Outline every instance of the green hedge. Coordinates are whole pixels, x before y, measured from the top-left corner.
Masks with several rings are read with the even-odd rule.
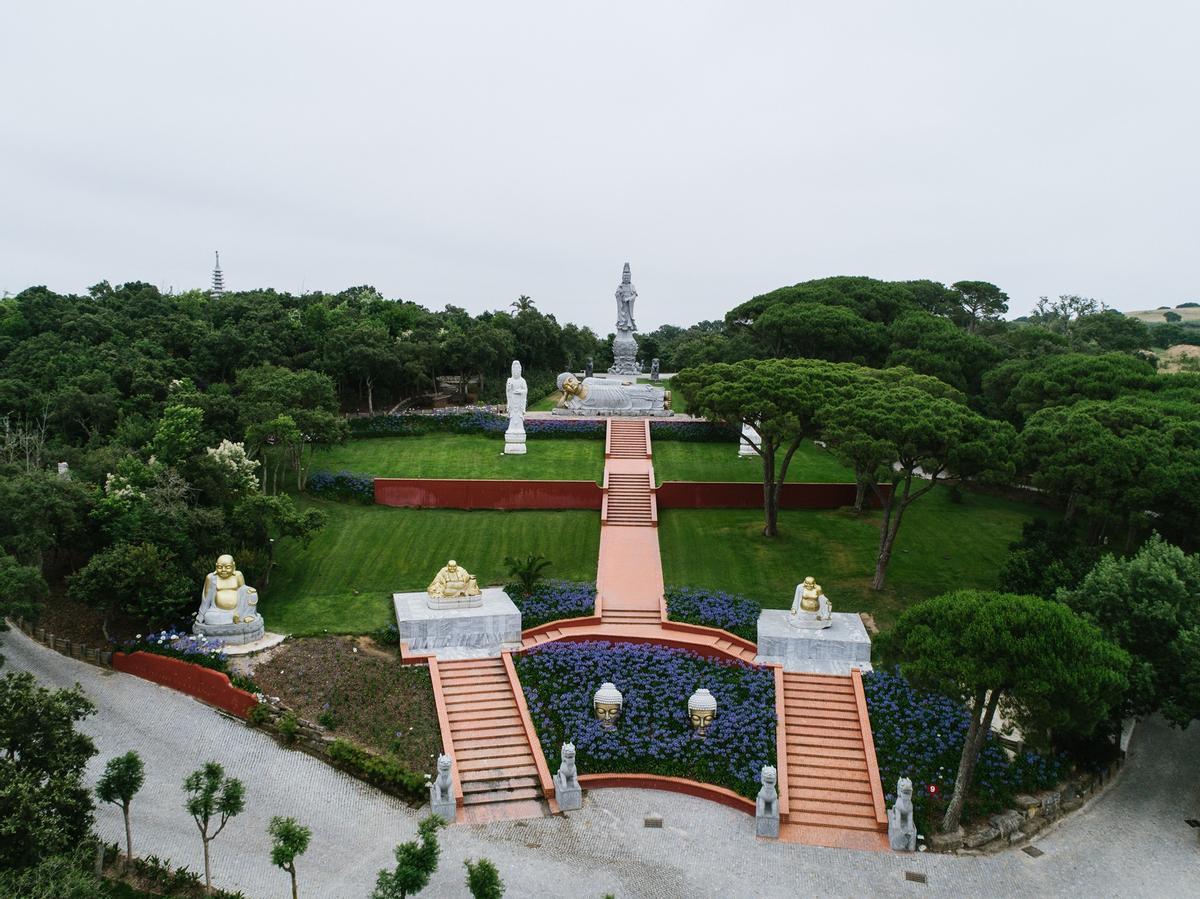
[[[374,755],[345,740],[337,739],[327,749],[329,758],[338,768],[384,791],[408,800],[423,800],[428,798],[425,777],[410,771],[396,761],[385,756]]]

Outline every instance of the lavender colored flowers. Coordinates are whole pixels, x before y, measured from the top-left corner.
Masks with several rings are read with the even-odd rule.
[[[910,777],[914,785],[913,801],[918,820],[927,823],[940,813],[951,796],[970,717],[964,705],[944,696],[917,690],[897,670],[880,671],[864,676],[864,691],[868,706],[883,789],[889,803],[894,800],[895,783],[900,776]],[[967,806],[968,816],[989,813],[1006,808],[1016,793],[1050,788],[1065,776],[1070,766],[1065,755],[1045,755],[1027,751],[1011,761],[994,734],[989,734],[976,766]],[[939,799],[934,801],[928,787],[935,785]]]
[[[138,636],[132,640],[124,641],[119,648],[120,652],[130,653],[141,651],[175,658],[224,672],[228,666],[228,657],[225,653],[223,641],[216,639],[211,639],[176,630],[165,630],[161,632]]]
[[[591,615],[595,609],[596,588],[594,582],[576,582],[561,580],[546,580],[539,583],[532,594],[524,595],[518,585],[510,584],[505,587],[506,591],[522,614],[522,628],[530,628],[555,620]]]
[[[757,640],[757,623],[761,608],[758,603],[739,595],[693,587],[673,587],[666,588],[665,595],[669,616],[673,620],[723,629],[752,641]]]
[[[757,796],[761,766],[775,763],[776,726],[773,672],[737,661],[712,660],[685,650],[650,644],[598,642],[580,643],[551,642],[513,657],[529,709],[547,758],[557,759],[561,742],[573,741],[580,773],[646,773],[683,777],[728,788],[746,797]],[[707,687],[719,701],[717,715],[705,738],[694,735],[687,712],[687,699],[697,687]],[[594,718],[592,694],[604,681],[612,681],[625,697],[616,728],[606,729]]]
[[[343,500],[348,500],[370,504],[374,502],[374,477],[369,475],[355,474],[344,470],[334,473],[323,471],[315,472],[309,477],[306,487],[311,495]]]

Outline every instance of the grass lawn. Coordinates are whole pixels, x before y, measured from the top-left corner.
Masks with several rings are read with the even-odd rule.
[[[547,396],[528,406],[528,411],[551,411],[556,408],[562,397],[562,391],[555,390]]]
[[[838,612],[870,612],[881,627],[889,627],[904,609],[918,601],[955,588],[997,588],[997,573],[1006,556],[1008,543],[1019,538],[1024,521],[1053,514],[1039,507],[967,492],[963,504],[951,503],[948,489],[939,487],[909,508],[898,535],[885,589],[879,593],[870,588],[878,539],[879,512],[857,516],[847,509],[827,511],[783,510],[779,517],[779,536],[770,540],[761,535],[763,519],[761,510],[666,510],[660,513],[660,536],[665,582],[670,585],[692,585],[741,593],[769,608],[789,608],[796,584],[811,573],[825,589]]]
[[[664,481],[707,481],[762,482],[762,462],[760,456],[739,457],[737,443],[698,443],[661,440],[653,442],[653,462],[656,476],[660,484]],[[853,472],[845,467],[830,453],[806,441],[800,447],[789,465],[786,482],[838,483],[854,483]]]
[[[572,439],[543,439],[529,441],[526,455],[503,455],[503,436],[475,434],[433,434],[418,436],[353,439],[344,444],[315,452],[309,471],[347,471],[379,477],[545,480],[592,480],[599,484],[603,471],[604,444],[602,440]]]
[[[272,631],[297,634],[364,633],[395,621],[390,593],[423,590],[448,559],[454,558],[478,578],[480,585],[501,584],[506,578],[505,556],[538,552],[552,560],[549,577],[586,581],[595,580],[599,540],[599,516],[593,511],[471,511],[402,509],[299,498],[299,507],[322,509],[329,521],[306,548],[292,538],[278,542],[275,568],[259,607]],[[591,441],[544,441],[546,444],[571,444]]]

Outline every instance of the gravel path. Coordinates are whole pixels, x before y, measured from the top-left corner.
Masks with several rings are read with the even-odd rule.
[[[590,792],[582,810],[563,817],[445,829],[441,865],[422,897],[465,897],[463,859],[486,856],[496,863],[512,897],[617,897],[972,896],[1200,897],[1199,834],[1182,819],[1200,816],[1200,725],[1181,733],[1153,720],[1137,728],[1122,778],[1107,793],[1036,840],[1041,858],[1012,850],[990,858],[862,853],[755,841],[749,817],[698,799],[653,791],[603,790]],[[392,863],[391,847],[412,837],[423,810],[415,810],[184,696],[131,676],[99,669],[55,654],[16,631],[0,635],[7,668],[30,670],[47,685],[81,684],[101,710],[84,725],[101,750],[88,771],[93,782],[109,757],[136,747],[146,762],[148,781],[132,807],[135,850],[201,869],[200,843],[193,823],[182,807],[181,780],[203,762],[214,758],[247,783],[249,806],[213,843],[214,882],[252,897],[286,897],[288,877],[269,863],[268,819],[274,814],[293,815],[314,829],[313,845],[298,864],[302,897],[367,897],[378,869]],[[97,825],[104,838],[117,842],[121,832],[119,810],[109,805],[98,810]],[[643,829],[643,815],[662,814],[664,829]],[[905,881],[906,870],[925,874],[927,885]]]

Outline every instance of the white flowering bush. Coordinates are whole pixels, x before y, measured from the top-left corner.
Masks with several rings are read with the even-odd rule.
[[[104,488],[106,496],[116,499],[139,499],[144,498],[144,493],[134,486],[129,479],[121,475],[111,472],[107,474]]]
[[[243,443],[223,439],[218,446],[205,449],[208,457],[228,472],[233,485],[245,491],[252,492],[258,490],[258,472],[260,462],[249,457]]]

